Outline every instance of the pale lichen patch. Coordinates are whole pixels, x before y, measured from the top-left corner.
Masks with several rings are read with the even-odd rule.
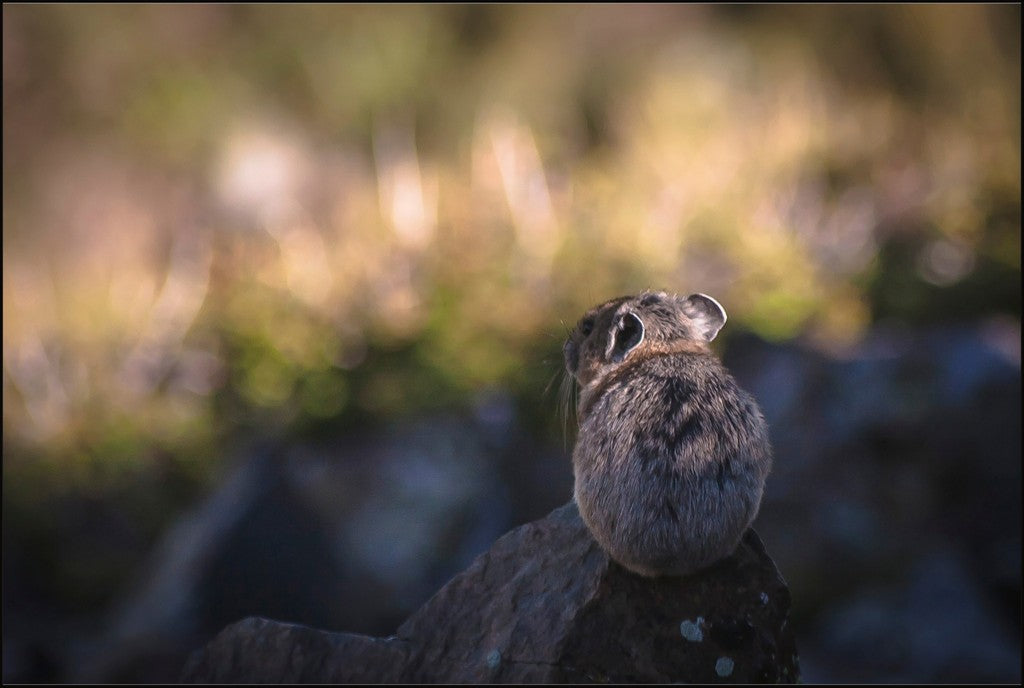
[[[680,632],[683,638],[691,642],[701,642],[703,638],[702,626],[704,621],[703,617],[697,617],[696,621],[686,620],[682,621],[680,625]]]

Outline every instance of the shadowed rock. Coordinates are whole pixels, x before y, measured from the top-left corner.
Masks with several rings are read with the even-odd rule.
[[[380,639],[345,633],[332,633],[251,617],[225,628],[211,643],[191,657],[182,674],[183,682],[277,683],[382,682],[442,683],[591,682],[796,682],[799,672],[794,639],[788,623],[789,591],[757,535],[749,530],[734,555],[714,566],[690,577],[648,579],[632,574],[608,559],[586,530],[572,502],[541,519],[509,532],[440,590],[390,638]]]

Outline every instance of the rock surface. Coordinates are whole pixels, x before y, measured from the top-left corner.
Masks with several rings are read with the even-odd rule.
[[[600,682],[796,682],[800,674],[793,633],[788,626],[789,590],[757,535],[749,530],[735,554],[711,568],[685,578],[644,579],[612,563],[587,532],[572,502],[541,519],[510,531],[439,591],[388,639],[344,633],[333,633],[251,617],[227,627],[212,642],[192,656],[181,674],[184,682],[240,683],[393,682],[433,683]]]

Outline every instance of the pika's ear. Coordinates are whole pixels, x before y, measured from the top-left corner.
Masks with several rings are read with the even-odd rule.
[[[635,313],[628,311],[616,316],[610,331],[608,343],[605,354],[607,359],[614,362],[620,362],[635,348],[644,340],[645,327],[642,321]]]
[[[701,293],[689,295],[682,303],[683,312],[692,322],[701,336],[707,341],[712,341],[726,322],[727,316],[723,307],[713,298]]]

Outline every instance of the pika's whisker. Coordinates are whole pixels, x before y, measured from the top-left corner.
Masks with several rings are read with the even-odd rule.
[[[569,417],[571,412],[575,421],[575,401],[574,396],[576,392],[576,388],[575,379],[567,371],[563,371],[563,375],[561,380],[559,394],[559,417],[561,422],[563,434],[563,449],[568,452]]]
[[[544,389],[543,394],[546,397],[550,391],[556,379],[559,377],[560,371],[556,370],[552,375],[549,381]]]

